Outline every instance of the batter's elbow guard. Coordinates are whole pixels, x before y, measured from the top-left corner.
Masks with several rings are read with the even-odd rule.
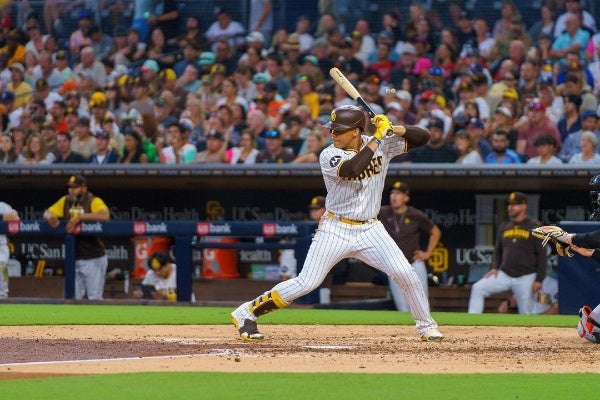
[[[278,309],[287,307],[289,303],[283,300],[278,291],[268,291],[254,299],[249,306],[249,311],[257,317],[268,313],[274,311]]]
[[[410,148],[419,147],[426,144],[429,140],[430,136],[429,132],[425,129],[418,126],[410,125],[406,125],[405,128],[406,130],[403,136],[407,142]]]

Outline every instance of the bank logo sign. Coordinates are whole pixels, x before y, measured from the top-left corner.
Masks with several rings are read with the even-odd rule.
[[[284,225],[276,223],[263,223],[262,226],[263,236],[287,235],[298,235],[298,230],[296,225],[292,224],[288,225]]]
[[[202,222],[198,222],[196,228],[196,233],[201,236],[205,236],[211,234],[232,234],[232,229],[230,223],[216,223]]]
[[[141,221],[133,221],[133,231],[135,235],[154,234],[163,234],[168,232],[167,224],[164,222],[153,223]]]
[[[8,233],[13,235],[15,234],[33,232],[41,232],[41,227],[38,221],[27,222],[19,221],[8,221]]]

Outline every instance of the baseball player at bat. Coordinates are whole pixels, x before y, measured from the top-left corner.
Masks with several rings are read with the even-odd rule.
[[[257,318],[267,313],[287,306],[295,300],[317,288],[335,264],[343,259],[351,257],[356,258],[382,271],[397,283],[406,299],[415,322],[417,332],[423,341],[442,341],[443,337],[429,311],[429,303],[418,277],[406,258],[377,217],[380,208],[384,184],[390,161],[394,157],[407,151],[408,146],[426,143],[428,136],[427,132],[414,131],[407,129],[398,130],[398,134],[389,134],[394,131],[386,115],[376,115],[371,119],[376,129],[372,137],[362,134],[367,123],[363,109],[347,104],[331,111],[331,121],[325,125],[330,129],[333,143],[322,151],[319,162],[327,191],[325,212],[320,222],[301,271],[297,277],[277,284],[270,290],[250,301],[244,303],[231,313],[231,318],[241,337],[247,341],[259,341],[265,338],[257,328]]]

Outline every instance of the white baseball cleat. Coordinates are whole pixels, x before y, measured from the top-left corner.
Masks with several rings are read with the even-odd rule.
[[[264,340],[264,336],[258,330],[256,321],[255,321],[246,317],[243,307],[246,305],[243,305],[231,313],[231,319],[236,329],[238,329],[241,338],[246,341],[253,342]],[[249,310],[247,313],[249,314]]]
[[[421,341],[437,342],[441,342],[444,338],[443,334],[436,328],[428,328],[421,336]]]

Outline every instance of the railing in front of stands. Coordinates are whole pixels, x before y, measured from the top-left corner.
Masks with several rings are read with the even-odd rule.
[[[31,221],[18,221],[0,222],[0,234],[14,235],[65,236],[65,252],[64,269],[65,273],[64,294],[65,299],[73,299],[75,292],[75,240],[78,235],[111,236],[169,236],[174,238],[175,249],[174,253],[178,270],[177,277],[177,298],[179,302],[190,302],[192,297],[192,246],[199,248],[243,248],[249,246],[253,248],[294,248],[298,266],[303,264],[316,224],[312,222],[265,221],[259,222],[209,221],[146,221],[82,222],[74,233],[68,234],[65,230],[65,221],[56,229],[51,228],[45,221],[29,220]],[[293,239],[275,243],[219,243],[213,242],[205,243],[200,239],[194,244],[195,238],[212,237],[259,237],[275,239]]]

